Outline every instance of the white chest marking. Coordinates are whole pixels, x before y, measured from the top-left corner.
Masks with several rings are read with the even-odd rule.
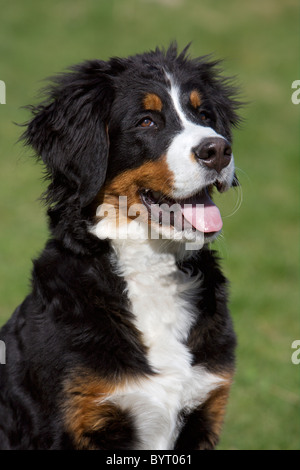
[[[135,316],[135,324],[142,334],[144,343],[148,348],[148,359],[156,375],[128,384],[121,390],[120,389],[109,399],[122,408],[128,410],[134,417],[140,442],[138,449],[172,449],[180,428],[178,413],[183,409],[192,409],[204,401],[210,391],[222,383],[222,379],[198,366],[194,368],[191,364],[192,357],[184,342],[187,338],[195,317],[191,300],[199,285],[199,279],[192,279],[177,269],[174,255],[154,252],[149,241],[123,242],[119,241],[113,243],[117,255],[119,272],[125,277],[132,311]]]

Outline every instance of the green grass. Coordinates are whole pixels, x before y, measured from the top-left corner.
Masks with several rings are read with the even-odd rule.
[[[12,122],[22,122],[29,117],[21,106],[37,101],[36,94],[44,78],[85,59],[127,55],[153,48],[157,45],[167,45],[175,38],[182,49],[190,40],[192,56],[212,53],[217,57],[225,57],[226,74],[238,76],[243,98],[250,103],[242,112],[245,121],[241,129],[234,134],[234,153],[242,188],[222,196],[220,203],[224,217],[224,236],[215,244],[222,256],[224,269],[231,282],[231,309],[238,338],[237,371],[219,449],[300,449],[300,367],[291,363],[292,341],[300,338],[299,305],[299,130],[299,107],[291,103],[291,85],[300,75],[297,53],[299,12],[297,0],[254,0],[250,2],[210,0],[85,0],[41,2],[37,0],[15,1],[2,0],[0,20],[0,79],[5,81],[7,89],[6,105],[0,105],[0,323],[4,323],[28,291],[32,258],[38,255],[47,237],[47,226],[43,208],[37,200],[44,187],[41,167],[35,164],[17,141],[22,131]],[[235,213],[235,207],[242,195],[242,204]]]

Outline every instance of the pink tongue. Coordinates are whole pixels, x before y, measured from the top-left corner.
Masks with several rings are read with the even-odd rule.
[[[182,204],[181,208],[184,218],[195,228],[199,231],[204,233],[215,232],[221,230],[223,224],[219,209],[217,207],[209,197],[207,194],[203,199],[200,200],[196,203],[190,204]]]

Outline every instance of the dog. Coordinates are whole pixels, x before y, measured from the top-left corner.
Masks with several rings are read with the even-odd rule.
[[[91,60],[75,66],[52,80],[40,105],[28,107],[32,115],[21,138],[44,163],[49,183],[44,199],[47,206],[50,236],[43,251],[33,263],[31,291],[0,331],[0,338],[6,346],[6,364],[0,365],[0,449],[155,450],[191,450],[214,449],[218,443],[235,368],[236,337],[228,308],[228,283],[221,270],[220,263],[211,243],[222,231],[222,217],[212,199],[214,191],[223,192],[238,184],[232,150],[232,131],[239,121],[236,89],[220,70],[219,61],[207,56],[191,59],[186,48],[180,53],[175,43],[165,49],[161,48],[126,58],[112,58],[107,61]]]

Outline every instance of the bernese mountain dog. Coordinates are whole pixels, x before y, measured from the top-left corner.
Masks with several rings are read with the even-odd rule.
[[[173,43],[167,50],[160,49],[126,58],[87,61],[52,79],[41,104],[29,107],[32,114],[22,137],[44,163],[49,185],[44,197],[48,209],[50,238],[41,254],[33,263],[31,291],[0,331],[0,338],[6,348],[6,362],[0,365],[0,449],[16,449],[183,450],[213,449],[218,442],[234,371],[236,339],[227,305],[227,282],[220,268],[218,259],[210,244],[220,233],[222,226],[220,211],[212,201],[213,191],[223,192],[237,184],[232,147],[232,128],[239,122],[237,94],[231,80],[224,77],[217,61],[208,56],[190,59],[186,47],[181,53]]]

